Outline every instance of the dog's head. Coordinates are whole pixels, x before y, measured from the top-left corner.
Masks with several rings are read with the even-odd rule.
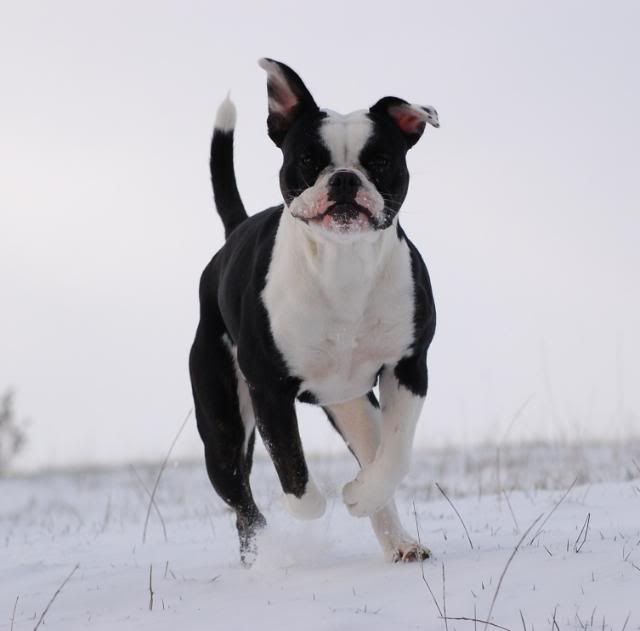
[[[387,229],[391,226],[406,196],[409,179],[405,158],[407,151],[421,138],[427,123],[439,127],[438,116],[434,107],[414,105],[396,97],[384,97],[369,109],[345,115],[319,108],[299,76],[285,64],[269,59],[262,59],[259,63],[268,75],[268,132],[272,140],[283,151],[283,163],[280,173],[280,185],[288,211],[312,230],[327,236],[350,240],[365,233]]]

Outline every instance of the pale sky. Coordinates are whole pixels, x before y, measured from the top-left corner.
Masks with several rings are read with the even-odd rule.
[[[161,458],[191,403],[186,359],[197,321],[197,281],[202,268],[224,240],[212,203],[207,161],[214,111],[229,89],[237,106],[236,166],[246,208],[256,211],[280,201],[277,179],[280,155],[266,135],[266,77],[255,61],[265,55],[286,62],[299,72],[320,106],[343,112],[369,107],[382,96],[393,95],[438,108],[442,128],[428,131],[410,154],[411,188],[400,217],[404,228],[422,252],[431,274],[440,321],[430,356],[430,390],[417,437],[419,445],[469,444],[501,438],[520,404],[532,397],[510,434],[511,439],[623,438],[640,431],[640,300],[638,295],[640,260],[640,84],[640,4],[633,2],[323,2],[3,2],[0,10],[0,388],[15,386],[19,415],[31,419],[28,448],[19,461],[21,468]],[[299,410],[307,449],[338,448],[331,429],[310,407]],[[200,447],[193,422],[181,438],[177,454],[198,455]]]

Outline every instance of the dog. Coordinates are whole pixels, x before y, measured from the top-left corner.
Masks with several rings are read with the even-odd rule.
[[[409,561],[425,559],[431,553],[402,528],[393,494],[408,471],[415,429],[427,391],[427,352],[435,331],[435,309],[429,275],[420,254],[400,226],[398,214],[409,187],[406,153],[421,137],[427,125],[440,127],[435,108],[415,105],[396,97],[384,97],[368,109],[345,115],[319,108],[301,78],[289,66],[266,57],[258,63],[267,72],[268,136],[283,153],[279,179],[283,203],[248,217],[238,192],[233,165],[233,138],[237,111],[228,96],[218,109],[211,146],[210,167],[215,203],[225,229],[226,242],[205,268],[199,284],[200,320],[188,360],[198,429],[204,448],[206,468],[215,491],[235,511],[242,563],[250,566],[257,553],[255,537],[266,521],[253,499],[250,482],[256,425],[275,467],[289,511],[301,520],[321,517],[327,503],[308,470],[298,429],[295,400],[321,406],[360,464],[359,474],[343,488],[343,500],[352,516],[368,516],[387,560]],[[380,404],[373,390],[378,384]]]

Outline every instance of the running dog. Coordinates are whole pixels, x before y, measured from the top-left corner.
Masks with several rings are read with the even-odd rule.
[[[236,512],[242,562],[249,565],[256,554],[255,535],[266,523],[254,500],[249,483],[256,425],[274,464],[290,511],[301,520],[322,516],[327,503],[308,471],[298,430],[295,400],[321,406],[360,464],[360,472],[343,490],[343,500],[352,516],[368,516],[387,559],[408,561],[426,558],[430,553],[401,527],[393,494],[408,471],[415,429],[427,391],[427,352],[435,331],[435,309],[428,272],[419,253],[400,226],[398,214],[407,192],[409,177],[405,159],[407,151],[420,139],[427,125],[439,127],[436,109],[384,96],[370,108],[344,115],[319,107],[299,76],[285,64],[267,58],[258,62],[267,74],[269,136],[284,156],[278,179],[284,202],[248,217],[238,192],[233,165],[233,136],[237,111],[227,97],[218,110],[212,142],[210,164],[215,203],[225,228],[226,242],[203,271],[200,283],[200,319],[190,356],[190,372],[199,434],[203,441],[208,475],[217,493]],[[380,404],[372,388],[379,386]]]

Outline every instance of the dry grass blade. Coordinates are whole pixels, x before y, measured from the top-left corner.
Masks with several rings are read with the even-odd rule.
[[[570,486],[560,499],[554,506],[542,523],[530,541],[528,545],[532,545],[534,540],[538,537],[547,522],[557,509],[562,503],[566,498],[577,483],[577,479],[576,477]]]
[[[435,485],[447,501],[452,508],[459,519],[463,527],[471,548],[473,551],[474,547],[467,528],[460,514],[450,499],[440,485],[436,481]]]
[[[18,594],[14,603],[11,620],[11,624],[10,631],[13,631],[14,627],[15,615],[16,615],[17,605],[19,600],[19,596]]]
[[[163,532],[164,540],[166,543],[168,540],[166,525],[163,517],[155,501],[146,485],[133,465],[130,465],[130,469],[134,475],[137,481],[141,487],[147,495],[150,500],[155,511],[161,523],[162,528]]]
[[[520,532],[520,528],[514,512],[508,495],[503,489],[503,494],[504,496],[510,512],[515,526],[517,534],[518,533]]]
[[[638,472],[640,475],[640,464],[634,459],[632,459],[632,461]]]
[[[442,576],[443,598],[443,605],[444,617],[445,627],[446,631],[448,631],[448,622],[446,604],[446,587],[445,566],[443,561],[442,564]]]
[[[112,499],[110,494],[107,499],[107,504],[105,509],[105,513],[100,531],[100,534],[104,534],[108,525],[110,519],[111,511],[111,505]]]
[[[517,410],[513,416],[507,429],[504,433],[499,443],[499,446],[503,445],[511,431],[517,420],[518,420],[535,396],[535,393],[531,393],[525,400]]]
[[[478,618],[462,617],[449,617],[445,618],[443,617],[444,620],[460,621],[474,622],[474,624],[480,623],[485,625],[485,629],[488,626],[506,631],[511,631],[511,629],[486,620],[476,619]]]
[[[527,631],[526,625],[522,610],[519,610],[520,615],[523,626],[523,630],[526,631]]]
[[[532,393],[525,400],[515,412],[506,430],[497,445],[496,452],[496,478],[497,492],[500,493],[502,489],[501,476],[501,449],[516,422],[520,417],[528,405],[535,395]],[[512,507],[509,505],[510,511]],[[516,529],[519,533],[519,528]]]
[[[505,575],[512,561],[526,537],[544,515],[541,513],[527,529],[518,542],[506,563],[498,581],[494,595],[492,599],[484,629],[486,630],[492,616],[494,606],[502,584]]]
[[[590,519],[590,512],[589,512],[574,544],[574,552],[579,553],[583,546],[586,542],[588,534]],[[582,536],[584,532],[584,537],[582,538]],[[581,537],[582,541],[580,541]]]
[[[160,480],[165,469],[174,447],[192,414],[193,409],[192,407],[187,414],[181,426],[175,436],[173,440],[157,475],[151,494],[150,500],[148,506],[143,530],[142,541],[144,544],[146,541],[146,537],[149,520],[152,507]]]
[[[629,620],[630,618],[631,612],[629,612],[626,618],[622,628],[622,631],[625,631]]]
[[[154,594],[152,586],[152,564],[150,565],[149,576],[149,611],[152,611],[153,607],[154,599]]]
[[[425,576],[424,571],[424,559],[421,559],[420,561],[422,580],[431,596],[435,605],[439,615],[442,619],[443,613],[435,596]],[[415,502],[412,501],[418,541],[418,543],[421,547],[421,540],[417,514],[415,506]]]
[[[40,616],[40,617],[34,628],[35,631],[39,628],[43,621],[51,606],[55,600],[67,583],[78,569],[80,564],[76,564],[72,571],[70,573],[64,580],[55,592]]]

